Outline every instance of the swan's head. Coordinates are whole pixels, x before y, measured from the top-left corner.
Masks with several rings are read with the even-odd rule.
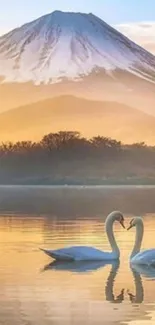
[[[114,211],[109,215],[111,216],[113,220],[115,220],[119,222],[123,228],[125,228],[124,221],[124,217],[122,213],[118,211]]]
[[[129,225],[130,226],[126,229],[129,230],[139,224],[141,225],[142,223],[142,218],[140,217],[136,217],[132,219],[131,220]]]

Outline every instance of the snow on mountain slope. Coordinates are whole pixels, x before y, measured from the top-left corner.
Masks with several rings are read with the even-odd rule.
[[[113,72],[117,69],[128,71],[150,81],[155,82],[155,57],[131,41],[114,29],[93,14],[71,13],[67,13],[55,11],[8,33],[0,38],[0,74],[2,82],[27,82],[32,81],[36,84],[45,83],[45,84],[58,82],[64,79],[78,80],[88,75],[93,72],[98,72],[101,70],[113,77]]]

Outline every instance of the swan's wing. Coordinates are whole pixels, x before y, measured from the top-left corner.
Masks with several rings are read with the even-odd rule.
[[[113,254],[114,253],[104,252],[93,247],[81,246],[74,246],[72,247],[55,250],[52,250],[42,249],[46,254],[53,258],[57,260],[70,260],[70,261],[74,260],[78,261],[83,260],[110,260],[115,259],[115,255],[114,257]]]
[[[40,248],[40,250],[41,250],[47,255],[53,258],[54,259],[64,261],[71,261],[75,260],[72,258],[74,257],[70,255],[65,252],[64,251],[63,249],[59,250],[55,250],[45,249]]]
[[[132,258],[132,262],[138,264],[153,265],[155,265],[155,249],[151,249],[143,251],[142,251]]]
[[[90,261],[92,260],[101,261],[105,260],[106,261],[110,261],[117,258],[116,257],[115,254],[111,252],[105,252],[96,248],[88,246],[75,246],[68,248],[64,248],[62,251],[69,256],[71,256],[74,260],[79,261],[86,260]]]

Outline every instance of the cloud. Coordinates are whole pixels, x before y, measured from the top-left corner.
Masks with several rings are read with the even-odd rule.
[[[129,23],[117,25],[114,26],[116,29],[136,43],[143,47],[154,54],[155,54],[155,22],[141,22],[137,23]]]

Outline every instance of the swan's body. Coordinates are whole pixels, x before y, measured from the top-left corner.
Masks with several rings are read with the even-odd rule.
[[[136,264],[147,265],[155,265],[155,249],[150,249],[148,250],[142,251],[136,255],[131,258],[131,262]]]
[[[144,229],[143,221],[142,218],[138,217],[132,219],[129,226],[128,230],[133,227],[136,227],[136,235],[135,244],[132,252],[130,258],[130,262],[134,264],[145,265],[155,265],[155,249],[150,249],[143,251],[140,252],[141,245],[143,237]]]
[[[56,250],[40,249],[42,250],[48,255],[51,257],[52,257],[57,260],[70,261],[80,261],[84,260],[87,261],[94,260],[99,261],[108,260],[112,260],[116,259],[116,254],[112,252],[103,252],[100,250],[93,247],[85,246],[74,246],[72,247],[64,248]]]
[[[124,228],[124,219],[123,215],[119,212],[111,212],[113,213],[109,214],[106,220],[105,226],[107,235],[112,249],[112,252],[105,252],[100,250],[93,247],[85,246],[75,246],[56,250],[42,249],[45,253],[56,260],[61,261],[106,261],[115,260],[119,259],[120,255],[120,251],[117,245],[113,232],[113,224],[116,220],[120,222],[120,223]]]

